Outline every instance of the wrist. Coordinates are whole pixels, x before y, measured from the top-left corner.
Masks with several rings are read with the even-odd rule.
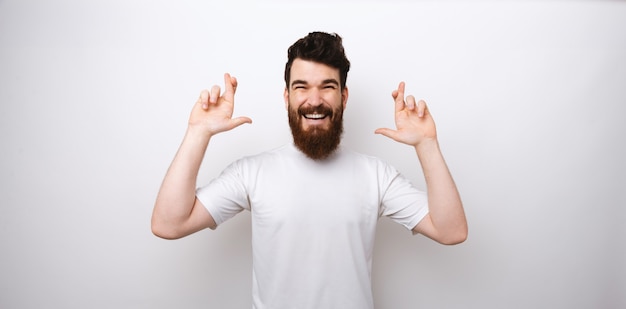
[[[212,134],[204,129],[197,126],[191,125],[189,125],[186,132],[185,137],[185,139],[192,141],[199,142],[204,142],[208,143],[208,142],[211,138],[213,134]]]
[[[439,151],[439,147],[438,140],[435,138],[429,138],[421,141],[417,144],[414,147],[418,155],[423,154],[430,153],[434,151]]]

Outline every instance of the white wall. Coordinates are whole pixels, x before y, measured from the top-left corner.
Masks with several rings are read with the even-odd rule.
[[[242,214],[213,231],[204,231],[178,241],[165,241],[152,236],[149,226],[151,210],[160,182],[183,136],[189,111],[200,90],[221,82],[222,72],[229,71],[240,79],[235,114],[251,116],[255,123],[221,135],[213,141],[199,179],[205,183],[231,161],[290,141],[282,97],[282,78],[287,46],[314,29],[342,34],[352,66],[348,82],[350,89],[344,143],[358,150],[383,157],[423,187],[421,172],[412,149],[373,134],[375,128],[393,125],[391,92],[400,80],[405,80],[409,92],[427,100],[436,120],[443,150],[463,197],[470,226],[469,241],[454,247],[440,246],[385,219],[380,221],[374,268],[375,292],[377,308],[625,308],[625,197],[621,191],[625,183],[626,3],[604,1],[538,2],[362,2],[308,1],[255,4],[197,1],[0,1],[0,308],[249,308],[251,271],[249,214]]]

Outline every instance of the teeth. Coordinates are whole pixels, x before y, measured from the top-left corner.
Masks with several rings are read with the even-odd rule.
[[[321,119],[327,116],[323,114],[306,114],[305,117],[309,119]]]

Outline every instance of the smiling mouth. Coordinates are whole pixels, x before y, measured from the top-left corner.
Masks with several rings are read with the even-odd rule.
[[[312,114],[303,114],[304,118],[314,120],[320,120],[325,118],[329,115],[325,114],[314,113]]]

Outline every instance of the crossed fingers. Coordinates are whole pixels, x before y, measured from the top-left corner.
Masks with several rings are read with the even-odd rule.
[[[201,94],[202,108],[206,110],[209,106],[209,104],[217,104],[220,99],[226,100],[232,103],[234,100],[234,96],[238,83],[236,78],[231,76],[229,73],[224,73],[224,83],[226,91],[221,95],[221,87],[217,85],[212,86],[209,91],[203,91]]]
[[[400,112],[406,110],[410,113],[416,111],[418,116],[419,117],[423,117],[427,109],[425,101],[421,100],[417,101],[413,95],[409,95],[404,98],[405,90],[405,83],[400,81],[398,88],[392,92],[392,96],[395,102],[395,106],[396,112]]]

